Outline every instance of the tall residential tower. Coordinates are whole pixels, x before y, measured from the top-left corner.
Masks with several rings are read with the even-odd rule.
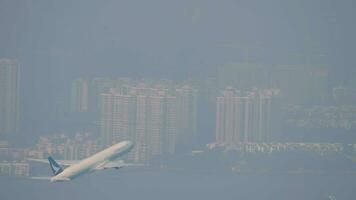
[[[74,112],[87,112],[88,110],[88,84],[86,80],[82,79],[77,79],[72,83],[71,96],[71,111]]]
[[[19,66],[16,60],[6,59],[0,59],[0,137],[11,137],[11,135],[18,132],[19,128],[19,77],[20,71]]]
[[[271,139],[271,103],[273,96],[279,92],[273,89],[265,90],[254,90],[242,93],[240,91],[236,91],[231,87],[227,87],[223,92],[223,96],[217,97],[216,112],[216,142],[219,144],[234,144],[246,142],[269,142]]]
[[[128,139],[134,142],[134,149],[130,152],[129,157],[133,162],[144,163],[148,162],[151,157],[166,153],[173,154],[175,150],[177,128],[176,123],[177,114],[176,97],[170,94],[168,90],[158,85],[154,87],[147,87],[144,85],[132,86],[123,90],[119,88],[111,89],[109,92],[101,94],[101,119],[100,123],[102,142],[103,146],[108,146],[115,142]]]

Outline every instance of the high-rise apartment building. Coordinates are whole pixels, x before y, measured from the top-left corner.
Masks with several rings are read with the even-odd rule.
[[[87,112],[88,110],[88,97],[89,99],[88,92],[88,83],[86,80],[82,79],[77,79],[72,82],[71,96],[71,111],[74,112]]]
[[[150,137],[148,138],[149,142],[148,143],[151,148],[150,150],[152,155],[160,155],[162,152],[162,139],[164,128],[164,96],[154,95],[156,96],[150,96],[148,99],[148,111],[147,116],[149,120],[148,119],[147,128],[148,134]]]
[[[100,121],[101,129],[101,136],[102,142],[105,146],[109,146],[120,141],[129,139],[133,139],[130,133],[132,129],[132,121],[133,113],[132,107],[134,103],[132,97],[128,95],[122,94],[113,90],[109,91],[111,92],[101,94],[101,98],[100,102],[101,106],[100,111],[101,109],[101,117]]]
[[[145,87],[143,84],[138,86],[126,88],[125,90],[113,89],[110,92],[101,94],[101,133],[103,145],[108,146],[122,140],[128,139],[133,141],[135,145],[133,150],[129,155],[129,159],[134,162],[138,162],[143,163],[148,162],[151,157],[165,153],[174,153],[175,149],[176,121],[176,98],[168,94],[167,90],[161,87]]]
[[[245,142],[266,142],[270,141],[271,135],[271,120],[270,116],[271,112],[271,102],[273,97],[277,91],[273,90],[254,90],[243,93],[236,91],[231,87],[227,87],[223,92],[223,96],[217,97],[216,108],[216,142],[220,144],[235,144]]]
[[[165,99],[165,103],[164,108],[165,106],[164,125],[164,130],[165,134],[163,138],[164,143],[163,144],[163,149],[164,153],[173,154],[175,153],[176,145],[177,124],[177,98],[174,96],[167,95]]]
[[[20,119],[19,110],[19,78],[20,72],[19,65],[16,60],[8,59],[0,59],[0,137],[7,137],[13,134],[18,132],[19,128],[19,117]]]

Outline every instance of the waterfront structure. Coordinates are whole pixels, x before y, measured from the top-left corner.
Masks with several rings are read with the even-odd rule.
[[[63,160],[75,160],[82,159],[91,155],[99,151],[101,147],[98,140],[93,140],[91,133],[76,133],[74,137],[63,134],[59,134],[48,136],[41,136],[36,146],[36,148],[32,149],[26,150],[25,156],[28,157],[40,159],[46,158],[46,155],[52,155],[57,157]]]
[[[0,161],[0,176],[23,176],[25,177],[29,176],[29,165],[27,162],[23,161]]]

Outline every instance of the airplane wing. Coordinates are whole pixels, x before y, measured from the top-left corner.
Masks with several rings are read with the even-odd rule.
[[[76,160],[56,160],[58,164],[62,165],[63,167],[67,167],[77,163],[80,161]],[[31,161],[43,163],[47,163],[48,165],[48,160],[46,159],[38,159],[28,158],[25,160]]]
[[[118,160],[120,161],[113,161],[105,162],[101,164],[100,164],[94,169],[96,170],[113,169],[118,169],[124,167],[134,167],[145,166],[141,164],[134,164],[126,163],[122,160]]]
[[[125,163],[121,160],[117,161],[113,161],[105,162],[101,164],[100,164],[94,169],[97,170],[112,169],[118,169],[124,167],[124,165]]]
[[[43,177],[39,176],[37,177],[29,177],[30,179],[37,180],[47,180],[47,181],[51,180],[52,177],[48,177],[44,176]],[[55,179],[58,181],[62,181],[62,182],[66,181],[70,181],[70,179],[68,178],[62,177],[64,178],[59,178]]]
[[[49,180],[53,177],[29,177],[30,179],[41,180]]]

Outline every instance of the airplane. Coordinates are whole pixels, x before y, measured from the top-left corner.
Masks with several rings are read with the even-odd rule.
[[[128,153],[133,147],[132,141],[122,141],[107,148],[91,156],[80,161],[66,160],[60,160],[57,162],[50,156],[48,157],[48,161],[44,159],[35,159],[29,158],[26,160],[46,163],[49,162],[49,164],[54,175],[55,176],[49,177],[31,177],[34,179],[41,179],[50,180],[50,182],[60,182],[69,181],[82,175],[92,172],[100,170],[109,169],[118,169],[126,166],[130,166],[130,164],[124,163],[122,160],[114,161],[118,158]]]

